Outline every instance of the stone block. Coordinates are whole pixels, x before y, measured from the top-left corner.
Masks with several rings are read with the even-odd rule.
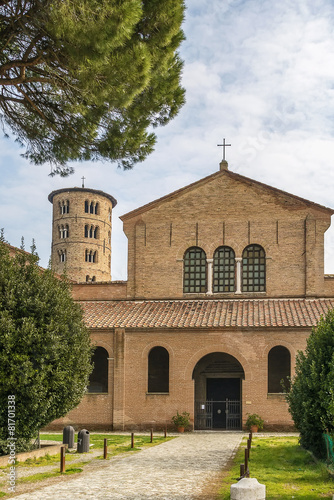
[[[231,485],[231,500],[265,500],[266,496],[266,489],[265,485],[260,484],[256,478],[242,478],[238,483]]]

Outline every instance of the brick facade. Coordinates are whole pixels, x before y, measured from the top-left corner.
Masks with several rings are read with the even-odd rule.
[[[171,426],[171,417],[178,411],[188,411],[195,429],[202,421],[198,404],[205,404],[212,386],[220,395],[226,395],[230,384],[240,386],[241,414],[240,425],[244,424],[248,413],[258,413],[264,418],[266,429],[291,428],[292,423],[284,396],[280,391],[269,392],[268,375],[269,352],[279,346],[289,361],[289,374],[293,375],[296,353],[305,348],[307,337],[321,315],[334,306],[334,276],[324,276],[324,233],[329,226],[333,210],[257,182],[226,170],[222,170],[210,176],[121,217],[128,240],[128,281],[108,283],[102,271],[98,283],[73,285],[74,298],[80,301],[84,309],[86,321],[91,330],[93,343],[104,348],[108,361],[108,394],[86,394],[79,406],[62,419],[52,423],[53,428],[69,424],[93,429],[102,428],[119,430]],[[198,293],[184,293],[184,259],[186,250],[195,246],[206,252],[205,289]],[[212,276],[214,251],[221,246],[232,248],[235,256],[234,287],[231,291],[215,293]],[[245,264],[244,249],[250,245],[260,246],[265,255],[265,285],[261,291],[245,291],[243,268]],[[149,366],[152,349],[158,347],[168,354],[168,391],[148,392],[148,376],[157,376]],[[225,427],[225,421],[211,414],[212,428]],[[111,201],[104,197],[105,211],[109,210]],[[78,280],[76,269],[71,277]],[[87,266],[83,273],[92,274]],[[75,241],[70,250],[75,252]]]

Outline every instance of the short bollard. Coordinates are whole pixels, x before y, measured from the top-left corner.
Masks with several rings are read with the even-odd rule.
[[[108,439],[104,438],[104,459],[107,459],[107,440]]]
[[[258,482],[256,478],[243,478],[237,483],[232,485],[230,490],[231,494],[230,496],[231,500],[265,500],[266,496],[266,487]]]
[[[150,441],[152,444],[153,440],[153,428],[151,428],[150,437]]]
[[[244,476],[245,472],[245,466],[244,464],[240,464],[240,478],[242,478]]]
[[[65,448],[63,445],[60,450],[60,473],[64,473],[65,471]]]
[[[165,427],[164,432],[164,438],[168,437],[167,436],[167,427]]]
[[[249,449],[245,448],[245,464],[244,462],[245,468],[245,472],[247,472],[248,468],[248,450]]]
[[[131,436],[131,449],[135,448],[134,447],[134,434],[132,431]]]
[[[248,459],[250,460],[250,455],[251,443],[249,439],[247,441]]]

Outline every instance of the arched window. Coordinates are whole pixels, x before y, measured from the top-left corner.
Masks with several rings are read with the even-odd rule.
[[[66,260],[66,250],[59,250],[58,252],[59,258],[59,262],[65,262]]]
[[[265,251],[261,246],[257,245],[249,245],[244,249],[242,257],[242,292],[260,292],[265,291],[266,281],[266,274]]]
[[[94,208],[94,213],[97,214],[99,214],[99,204],[97,201]]]
[[[85,260],[86,262],[90,262],[94,263],[97,262],[97,252],[92,250],[88,250],[88,248],[85,252]]]
[[[289,389],[290,384],[288,378],[290,377],[291,369],[291,358],[289,350],[285,347],[280,345],[274,347],[269,351],[268,358],[268,393],[283,393],[282,382],[283,381],[285,389]]]
[[[232,248],[226,246],[222,246],[217,248],[214,254],[213,263],[213,292],[233,292],[235,285],[235,254]]]
[[[65,226],[63,225],[59,227],[59,234],[61,239],[69,237],[69,226],[66,224]]]
[[[64,214],[69,213],[69,200],[64,200],[60,202],[59,203],[60,214]]]
[[[206,254],[201,248],[197,247],[190,247],[186,252],[184,258],[184,284],[183,282],[184,293],[202,293],[207,291],[207,275]]]
[[[88,393],[104,393],[108,392],[108,352],[102,347],[97,347],[94,352],[92,357],[92,361],[94,364],[93,372],[91,374],[89,378]]]
[[[89,213],[89,203],[87,199],[85,202],[85,213]]]
[[[169,393],[169,354],[167,350],[163,347],[158,346],[151,349],[148,356],[148,393]]]

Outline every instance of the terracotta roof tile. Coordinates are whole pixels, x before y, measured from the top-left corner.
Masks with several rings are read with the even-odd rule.
[[[116,327],[133,328],[205,328],[268,327],[311,327],[316,325],[321,316],[326,314],[328,310],[334,308],[334,298],[302,299],[286,299],[251,299],[229,300],[154,300],[132,301],[128,300],[120,301],[86,301],[81,303],[87,325],[91,328],[112,328]]]

